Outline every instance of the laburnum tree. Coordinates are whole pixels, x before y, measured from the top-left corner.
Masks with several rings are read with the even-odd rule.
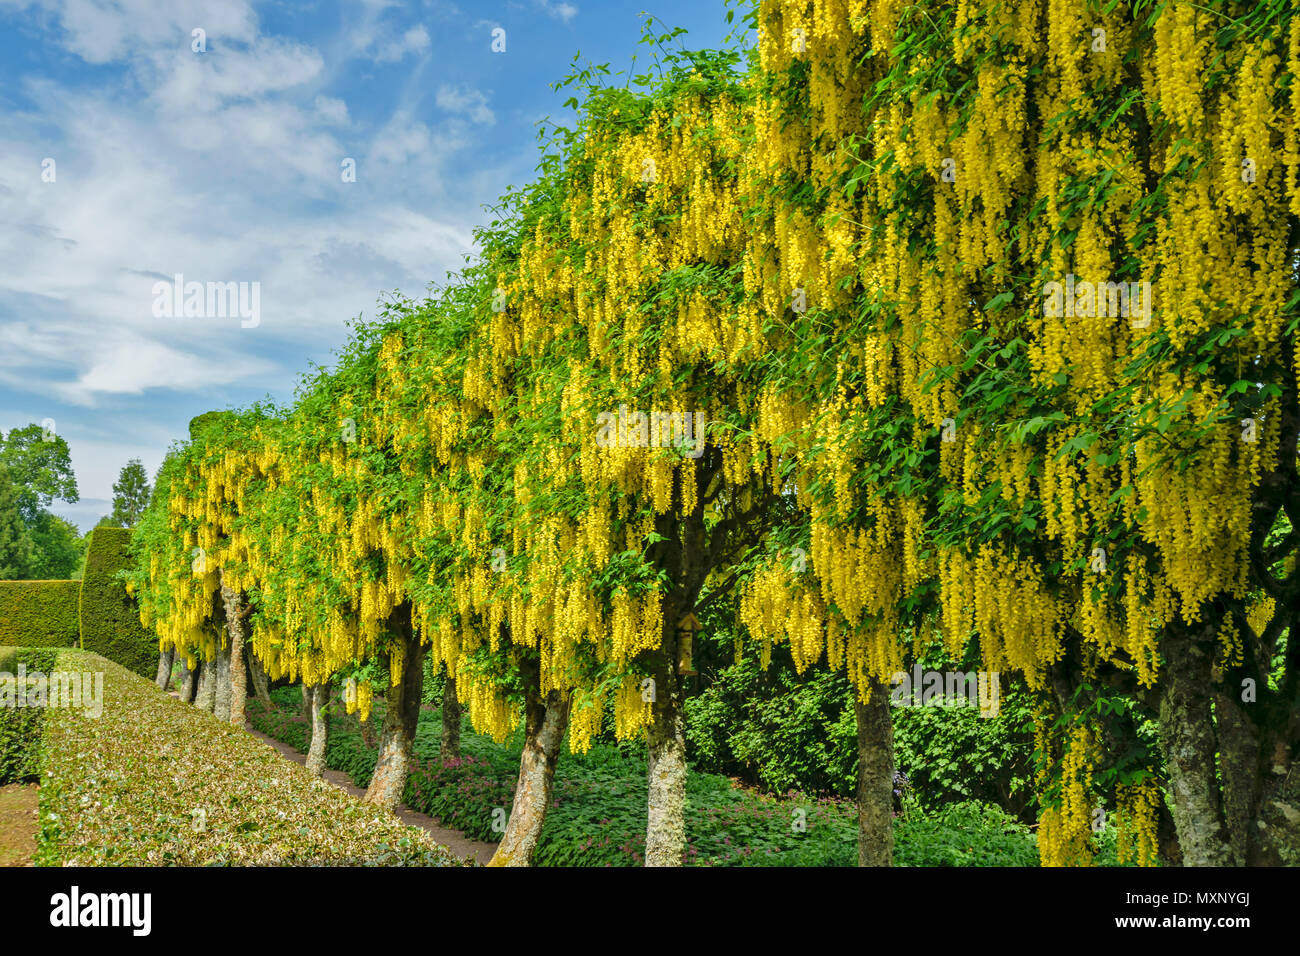
[[[844,438],[822,446],[844,487],[849,533],[876,535],[867,554],[887,564],[875,573],[838,573],[851,552],[842,543],[812,550],[812,573],[840,609],[858,587],[881,609],[898,597],[897,575],[938,590],[942,638],[955,647],[974,637],[988,669],[1014,669],[1043,692],[1040,850],[1045,863],[1086,863],[1093,851],[1091,824],[1103,799],[1118,805],[1127,853],[1151,863],[1164,772],[1184,863],[1294,862],[1299,817],[1292,775],[1300,718],[1295,652],[1286,648],[1295,612],[1297,171],[1295,70],[1300,43],[1293,6],[1226,4],[1211,12],[1189,3],[1146,5],[939,4],[922,9],[889,3],[762,3],[759,15],[773,115],[765,119],[768,166],[791,185],[776,245],[781,279],[806,288],[810,313],[843,330],[843,388],[811,418]],[[1159,713],[1164,765],[1110,776],[1113,793],[1099,793],[1100,738],[1079,705],[1104,685]],[[789,575],[770,586],[801,593]]]
[[[291,443],[282,451],[289,477],[278,490],[272,548],[265,557],[271,563],[277,548],[294,557],[275,572],[275,587],[264,592],[268,607],[279,610],[258,622],[271,628],[257,642],[277,657],[272,674],[289,667],[302,669],[307,683],[320,687],[336,679],[346,684],[349,709],[358,709],[367,720],[376,689],[386,700],[377,765],[366,795],[368,801],[392,808],[400,801],[411,761],[422,690],[425,648],[408,589],[411,566],[410,503],[418,497],[410,475],[403,475],[400,461],[383,440],[375,382],[385,354],[377,328],[359,326],[334,373],[321,372],[303,393],[289,416]],[[313,513],[304,535],[295,524],[304,511]]]
[[[778,323],[764,323],[750,283],[740,182],[746,157],[749,89],[736,79],[734,52],[672,54],[651,90],[588,88],[578,132],[565,146],[563,198],[522,243],[516,263],[495,262],[506,308],[491,317],[492,361],[499,365],[520,357],[514,393],[528,427],[514,490],[526,520],[515,526],[513,547],[529,590],[520,604],[525,623],[554,645],[547,666],[579,675],[572,688],[571,745],[582,747],[597,729],[605,698],[613,696],[615,735],[646,734],[649,760],[646,865],[680,865],[685,845],[684,674],[690,673],[690,634],[704,608],[734,590],[738,563],[760,543],[778,510],[782,481],[756,434],[759,395],[768,377],[784,372],[772,344],[785,334]]]
[[[729,565],[752,542],[773,493],[750,468],[745,401],[746,379],[763,374],[758,328],[744,315],[739,213],[734,200],[742,145],[743,93],[729,73],[735,56],[701,57],[674,69],[652,93],[589,88],[578,133],[561,134],[537,184],[508,199],[509,216],[481,234],[485,263],[386,333],[381,357],[382,429],[408,476],[427,480],[413,510],[418,536],[409,584],[434,656],[453,678],[475,725],[501,739],[524,716],[525,746],[511,815],[494,863],[525,864],[539,836],[561,740],[580,750],[590,744],[612,697],[618,737],[647,732],[651,755],[646,862],[679,865],[685,846],[681,667],[690,665],[678,633],[712,588],[726,591]]]
[[[159,633],[161,655],[180,654],[198,681],[192,689],[196,705],[240,726],[244,723],[245,677],[245,643],[251,606],[246,595],[251,583],[246,540],[236,526],[242,514],[251,510],[266,478],[256,462],[263,459],[266,423],[273,421],[274,409],[257,405],[243,413],[210,412],[191,421],[191,441],[171,451],[159,473],[157,493],[140,521],[130,546],[137,562],[127,581],[137,600],[143,624]],[[181,695],[188,698],[191,688],[187,686]],[[160,661],[160,684],[165,664]]]

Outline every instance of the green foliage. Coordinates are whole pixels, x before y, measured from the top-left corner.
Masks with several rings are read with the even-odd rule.
[[[857,741],[851,686],[846,677],[819,664],[798,675],[786,646],[776,646],[766,672],[753,656],[718,668],[703,691],[685,702],[687,753],[694,768],[736,777],[769,792],[797,791],[852,797],[856,790]],[[1027,820],[1032,819],[1032,700],[1018,685],[1008,686],[1004,677],[997,716],[984,718],[974,706],[892,707],[897,767],[906,774],[916,799],[928,811],[970,799],[996,804]],[[705,661],[716,658],[719,650],[733,643],[725,629],[720,637],[701,640]],[[953,668],[954,664],[938,656],[926,659],[926,667]]]
[[[79,498],[67,443],[62,437],[47,431],[37,424],[31,424],[25,427],[12,429],[0,442],[0,470],[6,471],[18,489],[19,508],[25,521],[30,524],[42,508],[47,508],[55,498],[75,503]]]
[[[853,866],[857,860],[855,808],[848,800],[792,794],[776,797],[741,788],[724,776],[691,770],[687,782],[687,864],[706,866]],[[646,826],[646,760],[643,747],[634,751],[598,742],[587,754],[565,754],[556,769],[553,796],[534,859],[536,865],[633,866],[642,864]],[[477,839],[493,843],[501,838],[492,823],[510,810],[521,750],[520,734],[500,746],[466,725],[461,734],[462,758],[444,763],[439,759],[440,715],[436,709],[422,711],[415,742],[416,759],[404,796],[405,804]],[[1032,831],[997,808],[966,802],[928,817],[919,809],[896,821],[896,860],[899,865],[977,865],[1036,866],[1039,860]],[[309,723],[300,714],[297,688],[275,689],[270,709],[251,699],[248,712],[255,728],[304,752],[309,742]],[[364,746],[356,719],[334,715],[326,753],[328,767],[348,773],[357,786],[367,786],[375,764],[376,752]],[[381,702],[371,720],[382,720]]]
[[[1024,820],[1033,819],[1033,699],[1019,684],[1008,687],[1004,675],[997,716],[982,717],[978,708],[960,703],[931,706],[893,707],[896,767],[906,775],[920,806],[929,811],[973,800],[1005,807]]]
[[[894,863],[899,866],[1038,866],[1039,858],[1035,837],[1028,827],[997,807],[971,801],[943,807],[928,815],[912,814],[897,822]]]
[[[197,440],[200,433],[210,426],[228,424],[236,417],[234,413],[228,410],[216,410],[206,412],[192,418],[189,424],[189,433],[192,439]]]
[[[79,609],[81,648],[100,654],[144,676],[152,676],[157,668],[158,641],[141,626],[135,602],[127,593],[124,582],[117,574],[129,565],[128,547],[131,533],[128,529],[98,527],[91,533],[80,596]]]
[[[32,538],[21,514],[18,491],[7,470],[0,466],[0,579],[15,579],[27,577],[35,556]]]
[[[25,577],[37,580],[71,579],[77,576],[87,542],[72,523],[47,511],[41,511],[29,528],[35,554]]]
[[[849,680],[841,673],[817,666],[798,676],[786,647],[778,647],[766,672],[752,656],[729,666],[699,695],[685,702],[686,734],[689,758],[697,768],[739,777],[766,790],[778,792],[793,790],[851,796],[856,788],[856,725]]]
[[[37,707],[0,707],[0,785],[30,781],[38,778],[40,773],[40,747],[43,710]],[[19,664],[24,665],[27,673],[37,671],[48,672],[52,667],[56,652],[24,648],[0,647],[0,680],[16,674]]]
[[[111,516],[114,522],[120,527],[133,528],[150,502],[151,489],[146,472],[139,458],[129,460],[121,470],[118,481],[113,484],[113,510]]]
[[[24,647],[71,647],[77,644],[79,636],[78,601],[81,583],[73,580],[54,580],[50,581],[0,581],[0,645]]]

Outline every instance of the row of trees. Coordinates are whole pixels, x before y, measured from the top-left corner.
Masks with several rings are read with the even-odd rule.
[[[658,69],[621,88],[603,86],[600,67],[575,73],[577,127],[556,130],[533,183],[505,196],[492,223],[477,233],[482,256],[424,302],[392,300],[377,323],[358,324],[336,367],[309,375],[291,406],[210,415],[167,459],[135,541],[141,618],[189,663],[242,682],[246,647],[272,677],[300,680],[316,694],[340,682],[365,717],[374,692],[386,698],[380,760],[367,799],[390,807],[401,797],[427,656],[480,729],[501,738],[522,720],[526,740],[512,812],[495,862],[525,864],[539,834],[562,741],[586,747],[609,709],[619,738],[645,734],[649,755],[647,864],[679,865],[685,843],[684,684],[697,617],[725,601],[748,632],[737,654],[787,641],[796,664],[842,668],[858,693],[860,861],[887,864],[892,856],[890,680],[936,647],[1021,676],[1038,698],[1040,848],[1044,863],[1087,863],[1097,808],[1118,810],[1127,854],[1153,863],[1161,814],[1171,813],[1185,863],[1295,863],[1300,846],[1300,783],[1290,771],[1300,745],[1300,652],[1287,641],[1300,606],[1297,352],[1300,222],[1300,21],[1292,4],[1086,4],[1082,11],[1025,0],[904,7],[886,0],[766,0],[743,14],[759,37],[754,50],[664,53]],[[1161,755],[1133,757],[1132,722],[1145,713],[1160,721]]]

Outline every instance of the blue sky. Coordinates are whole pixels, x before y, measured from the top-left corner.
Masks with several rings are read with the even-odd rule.
[[[416,296],[473,252],[471,232],[506,186],[529,181],[537,159],[537,123],[547,116],[563,118],[567,92],[549,88],[567,73],[573,56],[623,69],[648,57],[641,36],[642,11],[690,31],[690,46],[717,46],[728,31],[723,0],[447,0],[319,2],[148,0],[0,0],[0,429],[51,419],[69,444],[83,500],[53,508],[86,529],[110,510],[111,485],[126,460],[139,457],[152,474],[194,414],[270,397],[286,403],[310,361],[328,364],[354,316],[370,317],[386,289]],[[236,316],[170,317],[157,315],[155,284],[178,275],[203,283],[258,283],[257,323]],[[505,52],[492,52],[493,30],[504,29]],[[343,160],[355,161],[355,182],[343,182]],[[203,29],[206,51],[194,52],[195,29]]]

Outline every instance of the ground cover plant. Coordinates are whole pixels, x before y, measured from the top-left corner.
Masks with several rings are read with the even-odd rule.
[[[687,865],[850,866],[856,862],[856,819],[852,801],[793,793],[776,795],[741,786],[723,775],[690,771],[687,784]],[[534,864],[556,866],[634,866],[643,862],[646,784],[645,753],[606,743],[567,758],[556,769],[552,803],[540,836]],[[504,817],[508,815],[523,741],[520,733],[501,744],[466,727],[461,735],[459,756],[441,761],[441,718],[435,708],[423,710],[415,738],[416,759],[404,795],[405,804],[479,840],[498,842]],[[1039,862],[1033,829],[987,802],[955,802],[928,813],[908,796],[895,819],[897,866],[1035,866]],[[249,717],[254,728],[305,752],[310,744],[311,722],[302,712],[300,691],[291,687],[273,690],[271,705],[250,700]],[[326,765],[347,774],[358,787],[368,786],[378,750],[365,744],[358,722],[339,712],[331,716]],[[1102,836],[1099,865],[1116,865],[1114,832]]]
[[[455,865],[458,861],[421,831],[347,796],[244,732],[159,692],[152,683],[99,656],[76,650],[59,651],[54,670],[104,673],[102,713],[96,720],[77,707],[47,710],[43,733],[38,863],[50,865],[120,866],[141,865]]]

